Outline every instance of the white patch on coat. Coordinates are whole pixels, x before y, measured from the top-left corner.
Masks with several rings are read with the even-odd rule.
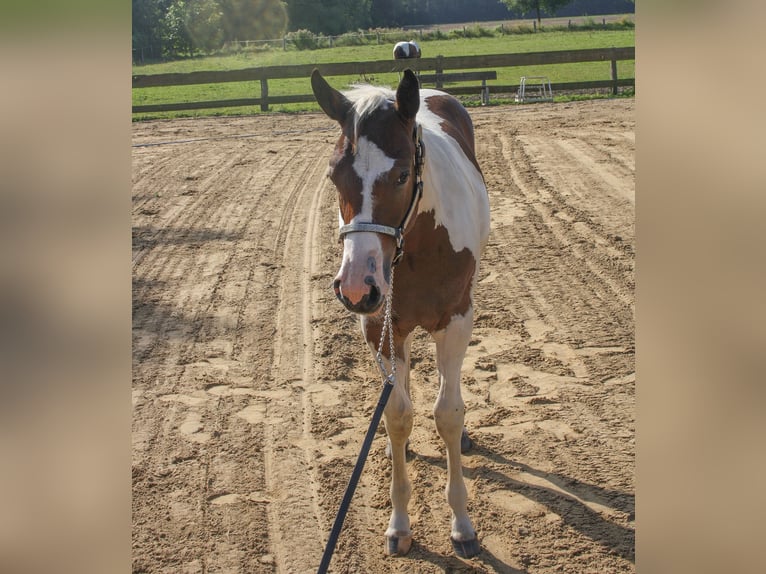
[[[353,169],[362,182],[362,204],[360,212],[353,218],[351,222],[371,222],[373,205],[372,195],[374,183],[381,177],[387,174],[394,166],[394,159],[389,157],[374,143],[363,136],[358,139],[353,165]]]
[[[423,178],[424,183],[423,196],[420,202],[418,212],[433,211],[436,225],[443,225],[447,230],[452,248],[457,252],[467,247],[477,261],[488,238],[490,226],[490,211],[487,191],[481,174],[463,152],[458,142],[442,130],[440,125],[444,120],[429,109],[427,100],[431,96],[444,96],[443,92],[426,89],[420,90],[421,104],[416,120],[422,125],[422,133],[426,154]]]

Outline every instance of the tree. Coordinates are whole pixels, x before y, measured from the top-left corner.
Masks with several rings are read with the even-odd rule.
[[[534,11],[539,25],[541,24],[541,11],[550,15],[554,15],[555,11],[573,0],[499,0],[507,6],[509,10],[524,13]]]
[[[371,21],[373,26],[378,27],[394,27],[399,26],[403,23],[404,17],[401,0],[372,0],[371,5]]]
[[[186,19],[187,6],[184,0],[177,0],[169,6],[164,18],[164,49],[169,56],[176,56],[185,52],[192,56],[192,43],[185,23]]]
[[[370,15],[371,11],[371,0],[287,0],[287,8],[290,30],[306,29],[316,33],[321,33],[331,35],[338,35],[348,31],[368,27],[371,22]]]
[[[187,32],[191,42],[192,49],[202,50],[208,53],[221,47],[223,38],[222,12],[217,0],[186,0],[185,24]]]
[[[285,33],[287,26],[287,11],[284,3],[279,0],[217,0],[223,12],[223,25],[224,41],[241,40],[260,40],[281,38]]]
[[[165,47],[169,55],[174,56],[185,52],[192,56],[196,50],[210,52],[221,47],[223,36],[222,13],[217,0],[174,0],[168,9],[164,19],[164,25]]]
[[[157,58],[162,56],[165,39],[165,16],[171,0],[132,0],[132,46],[138,58],[143,61],[144,57]]]

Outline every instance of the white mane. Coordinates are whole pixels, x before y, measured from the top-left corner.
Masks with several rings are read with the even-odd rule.
[[[366,84],[354,84],[349,91],[345,91],[344,94],[353,104],[352,110],[354,114],[353,125],[354,140],[352,143],[355,148],[358,135],[358,129],[363,120],[371,114],[376,109],[392,106],[395,99],[395,92],[388,88]]]

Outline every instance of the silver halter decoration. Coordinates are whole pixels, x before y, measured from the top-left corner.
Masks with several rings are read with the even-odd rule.
[[[376,360],[384,378],[386,384],[395,385],[396,369],[392,314],[392,305],[394,282],[394,270],[392,267],[391,274],[390,288],[385,300],[384,317],[383,324],[381,330],[381,335],[376,356]],[[383,360],[382,350],[386,335],[388,335],[391,370],[390,374],[388,373]]]
[[[372,222],[361,222],[346,224],[339,229],[339,240],[343,239],[346,234],[357,232],[372,232],[392,236],[396,242],[396,251],[392,263],[392,285],[393,283],[393,267],[401,260],[404,250],[404,232],[413,216],[418,202],[422,196],[423,188],[422,175],[425,157],[425,149],[422,139],[422,126],[418,123],[413,131],[413,139],[415,143],[415,181],[413,193],[410,204],[399,227],[394,227]]]

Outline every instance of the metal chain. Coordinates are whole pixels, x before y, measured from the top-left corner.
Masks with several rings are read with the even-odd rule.
[[[396,372],[392,314],[392,304],[394,285],[394,277],[395,267],[392,266],[389,292],[386,297],[383,323],[381,331],[381,335],[376,356],[376,360],[386,381],[391,385],[395,384]],[[382,351],[386,336],[388,334],[389,342],[390,361],[391,367],[391,374],[388,373],[383,360]]]

